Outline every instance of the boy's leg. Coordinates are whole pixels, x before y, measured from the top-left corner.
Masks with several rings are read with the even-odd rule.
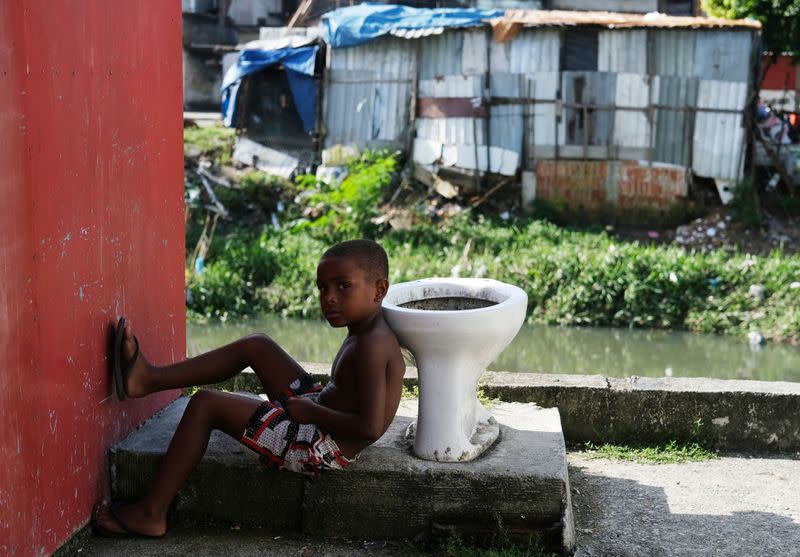
[[[222,347],[192,358],[173,364],[159,367],[150,365],[140,353],[127,378],[127,394],[131,397],[140,397],[150,393],[164,390],[217,383],[230,378],[239,373],[248,366],[252,368],[258,376],[268,397],[273,400],[290,384],[305,372],[299,364],[269,337],[263,334],[253,334]],[[124,361],[131,360],[136,350],[136,343],[130,326],[125,326],[122,356]]]
[[[192,397],[176,430],[154,482],[145,498],[138,502],[122,506],[115,510],[118,520],[110,512],[107,504],[101,502],[96,511],[96,521],[101,527],[114,532],[132,532],[148,535],[162,535],[166,530],[166,519],[169,506],[181,486],[205,453],[212,430],[219,429],[239,441],[253,414],[261,403],[259,399],[227,393],[202,390]]]

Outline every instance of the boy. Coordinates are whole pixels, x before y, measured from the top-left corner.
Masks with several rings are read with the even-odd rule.
[[[118,324],[114,349],[114,371],[119,397],[140,397],[158,391],[221,382],[250,366],[260,378],[269,401],[223,392],[202,390],[192,396],[147,496],[139,502],[123,505],[98,502],[92,512],[92,525],[99,535],[160,537],[165,534],[168,505],[205,452],[212,429],[221,430],[261,455],[259,459],[268,466],[316,475],[321,470],[342,469],[349,465],[363,449],[377,440],[389,427],[400,401],[405,364],[396,337],[382,317],[381,303],[388,289],[388,257],[381,246],[367,239],[339,243],[325,252],[318,265],[316,281],[323,315],[333,327],[348,327],[348,333],[333,362],[330,382],[323,388],[265,334],[250,335],[221,348],[175,364],[159,367],[149,364],[139,351],[138,342],[123,317]]]

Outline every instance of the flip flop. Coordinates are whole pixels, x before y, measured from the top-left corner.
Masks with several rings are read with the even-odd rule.
[[[128,397],[126,386],[128,373],[138,358],[139,354],[139,345],[138,340],[134,335],[134,340],[136,344],[136,348],[132,358],[122,363],[122,347],[124,340],[124,332],[126,321],[124,317],[120,317],[115,334],[113,349],[113,373],[117,398],[121,401]]]
[[[96,517],[98,509],[101,503],[97,503],[93,509],[92,514],[91,523],[94,533],[102,537],[121,538],[148,538],[155,539],[164,537],[166,533],[159,535],[151,535],[138,532],[131,529],[118,514],[118,510],[127,503],[122,502],[115,502],[108,508],[110,515],[125,532],[118,532],[107,528],[99,524]]]

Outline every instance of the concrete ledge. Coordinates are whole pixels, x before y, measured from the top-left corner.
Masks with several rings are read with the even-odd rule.
[[[568,443],[619,443],[684,441],[701,438],[719,450],[770,452],[800,452],[800,383],[690,378],[655,378],[635,377],[620,379],[598,376],[497,372],[486,372],[479,383],[488,396],[505,401],[534,402],[543,407],[557,407],[560,412],[564,435]],[[260,392],[262,386],[251,370],[218,387],[233,390]],[[325,383],[329,377],[329,364],[302,364],[313,375]],[[417,383],[416,369],[410,368],[406,375],[406,384],[410,386]]]
[[[175,516],[201,521],[222,521],[263,527],[269,532],[299,532],[316,537],[412,538],[430,535],[432,531],[454,529],[471,534],[496,532],[499,524],[511,534],[539,537],[550,549],[573,551],[574,533],[565,448],[557,409],[542,409],[532,404],[499,403],[491,409],[501,426],[501,439],[484,455],[469,463],[444,463],[424,461],[412,456],[402,433],[417,414],[416,400],[404,400],[390,429],[345,472],[324,473],[312,482],[297,474],[267,470],[250,451],[225,435],[214,432],[204,459],[177,497]],[[113,499],[141,498],[150,484],[188,401],[180,398],[111,450]]]
[[[721,450],[776,452],[794,452],[800,450],[800,384],[795,383],[689,378],[656,378],[634,377],[623,379],[587,376],[532,374],[499,372],[485,374],[481,385],[488,396],[513,401],[534,401],[542,407],[559,407],[566,440],[571,443],[595,442],[630,443],[702,440]]]

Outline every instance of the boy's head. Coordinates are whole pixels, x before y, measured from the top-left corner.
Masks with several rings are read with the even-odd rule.
[[[371,317],[380,309],[380,304],[388,289],[388,257],[383,248],[376,242],[369,240],[352,240],[337,244],[326,251],[321,258],[317,270],[317,284],[320,294],[320,303],[322,311],[329,323],[335,327],[349,325]]]
[[[340,242],[328,249],[323,255],[321,259],[328,257],[343,257],[352,258],[356,265],[363,270],[372,279],[388,279],[388,257],[385,251],[380,244],[371,240],[363,239]]]

